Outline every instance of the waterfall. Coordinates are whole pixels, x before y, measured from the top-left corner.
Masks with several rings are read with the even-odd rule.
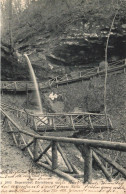
[[[33,81],[36,93],[37,102],[39,106],[39,109],[40,113],[43,113],[42,105],[41,101],[40,94],[39,90],[38,85],[34,71],[29,58],[27,55],[28,54],[24,54],[25,57],[27,61],[30,72],[32,78],[32,82]]]

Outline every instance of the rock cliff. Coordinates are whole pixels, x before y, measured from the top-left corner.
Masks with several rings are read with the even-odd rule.
[[[17,51],[21,56],[24,53],[30,53],[29,57],[36,73],[37,77],[41,80],[47,79],[54,76],[58,74],[62,74],[72,72],[70,71],[96,66],[102,61],[104,60],[105,54],[106,41],[108,36],[113,17],[118,9],[118,13],[115,20],[110,36],[108,48],[108,61],[112,61],[120,59],[126,58],[126,8],[125,10],[126,4],[125,0],[120,6],[116,4],[112,8],[112,5],[102,3],[98,6],[93,7],[88,5],[81,8],[80,4],[74,5],[74,11],[70,6],[69,9],[63,7],[60,14],[59,12],[55,13],[56,8],[51,7],[51,14],[49,7],[48,10],[47,17],[40,14],[41,9],[39,0],[21,13],[19,18],[20,22],[17,23],[16,17],[13,21],[13,33],[14,51],[12,55],[10,53],[8,38],[9,32],[5,32],[2,41],[2,79],[14,79],[18,80],[25,79],[29,79],[27,65],[24,59],[19,60],[19,56],[17,56]],[[36,8],[33,13],[32,12],[33,8]]]

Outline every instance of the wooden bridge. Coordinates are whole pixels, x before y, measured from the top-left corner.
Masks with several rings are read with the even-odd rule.
[[[82,130],[90,132],[94,131],[97,132],[103,131],[109,129],[113,129],[112,123],[109,115],[93,113],[84,112],[80,113],[56,113],[36,114],[32,114],[25,110],[19,110],[18,108],[2,103],[1,106],[3,109],[3,110],[11,112],[19,119],[23,121],[28,126],[36,131],[40,132],[49,131],[47,132],[62,131],[73,131]]]
[[[53,78],[46,82],[38,82],[39,87],[40,89],[44,89],[52,87],[57,87],[61,85],[73,83],[75,82],[89,80],[94,77],[99,76],[103,76],[105,75],[105,71],[104,69],[100,67],[95,67],[97,68],[92,68],[88,70],[80,71],[82,72],[77,72],[69,74],[66,74],[62,76],[58,76]],[[6,91],[13,92],[27,92],[35,90],[33,82],[29,81],[2,81],[1,84],[1,90],[2,92]],[[108,70],[108,74],[115,74],[122,73],[126,71],[126,59],[123,59],[113,63],[109,64]]]
[[[113,160],[104,153],[106,149],[111,151],[114,150],[121,153],[126,151],[126,143],[117,142],[103,141],[84,139],[69,138],[63,137],[46,136],[42,136],[33,130],[27,128],[23,126],[23,128],[19,125],[10,117],[6,111],[2,107],[1,111],[2,115],[2,125],[7,132],[12,135],[15,145],[23,151],[27,151],[34,162],[47,169],[63,177],[71,182],[78,182],[77,177],[81,181],[91,183],[92,181],[92,173],[94,176],[95,172],[92,168],[94,159],[101,171],[108,181],[110,181],[114,178],[116,174],[120,173],[123,178],[126,178],[126,169],[115,161],[117,157]],[[82,149],[82,153],[83,161],[81,164],[81,171],[78,166],[78,162],[74,163],[74,159],[71,160],[71,155],[75,150],[75,148],[79,152],[75,145],[81,145]],[[109,165],[108,169],[104,163],[104,162]],[[72,150],[68,153],[69,148]],[[62,158],[63,163],[60,162]]]

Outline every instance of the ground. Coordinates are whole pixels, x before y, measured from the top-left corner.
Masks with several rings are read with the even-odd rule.
[[[42,173],[40,174],[44,177],[50,177],[58,180],[59,178],[54,174],[53,174],[47,170],[41,167],[41,168],[36,165],[28,156],[29,155],[23,152],[18,148],[15,146],[12,138],[10,134],[8,134],[6,129],[2,128],[0,144],[1,144],[1,170],[4,174],[5,171],[5,174],[11,172],[16,172],[21,173],[23,172],[28,173],[31,171],[38,173],[36,172]]]

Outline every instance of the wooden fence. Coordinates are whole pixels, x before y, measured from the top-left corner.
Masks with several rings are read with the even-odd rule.
[[[88,80],[93,77],[100,75],[104,75],[105,73],[105,71],[103,67],[98,66],[98,67],[91,68],[88,70],[84,70],[79,72],[75,72],[68,74],[66,74],[62,76],[58,76],[54,78],[50,79],[48,83],[50,87],[55,86],[71,83],[78,81],[87,80]],[[123,72],[125,73],[126,67],[126,59],[121,60],[117,61],[116,61],[112,63],[109,64],[108,69],[108,74],[111,73],[116,73],[114,74],[118,73]]]
[[[85,112],[79,113],[57,113],[37,114],[32,114],[28,112],[23,110],[19,110],[19,109],[3,103],[1,104],[5,111],[6,110],[12,112],[15,116],[19,118],[29,126],[36,131],[61,131],[68,131],[82,130],[95,131],[95,132],[99,131],[103,131],[107,129],[108,129],[112,130],[113,128],[111,120],[109,115],[94,113],[89,113]]]
[[[1,109],[3,124],[8,133],[12,134],[13,139],[16,145],[23,150],[27,150],[27,151],[34,162],[54,172],[68,180],[72,182],[76,182],[76,178],[83,178],[85,184],[86,182],[91,183],[92,181],[92,162],[94,159],[108,181],[111,181],[113,177],[113,174],[109,172],[107,168],[106,168],[101,160],[101,158],[107,162],[110,165],[125,178],[126,178],[126,169],[116,162],[109,157],[105,155],[101,149],[107,149],[119,151],[126,152],[126,143],[115,142],[103,141],[83,139],[69,138],[62,137],[46,136],[41,136],[36,133],[33,131],[28,131],[24,130],[15,122],[12,119],[6,112]],[[68,148],[68,144],[81,145],[83,146],[83,154],[84,162],[83,172],[80,171],[69,159],[69,154],[67,158],[67,156],[65,152],[65,150],[63,150],[62,143]],[[59,160],[58,162],[59,157],[59,153],[62,158],[67,169],[67,172],[65,169],[65,173],[62,169],[61,171]],[[50,156],[49,151],[50,149],[51,154]]]
[[[88,80],[92,78],[93,77],[101,75],[101,76],[105,74],[105,71],[102,67],[102,69],[99,67],[95,67],[97,68],[91,68],[88,70],[84,70],[80,72],[75,72],[68,74],[66,74],[62,76],[58,76],[53,78],[46,82],[40,83],[42,82],[38,82],[39,87],[40,89],[44,89],[57,86],[57,87],[60,85],[67,84],[75,82],[84,80]],[[25,92],[27,93],[29,91],[35,90],[35,88],[33,82],[29,81],[2,81],[1,84],[1,90],[4,91],[14,91],[15,93],[18,92]],[[108,75],[109,73],[113,74],[113,73],[115,74],[124,72],[125,74],[126,70],[126,59],[122,59],[124,60],[121,60],[111,63],[109,67],[108,68]]]

